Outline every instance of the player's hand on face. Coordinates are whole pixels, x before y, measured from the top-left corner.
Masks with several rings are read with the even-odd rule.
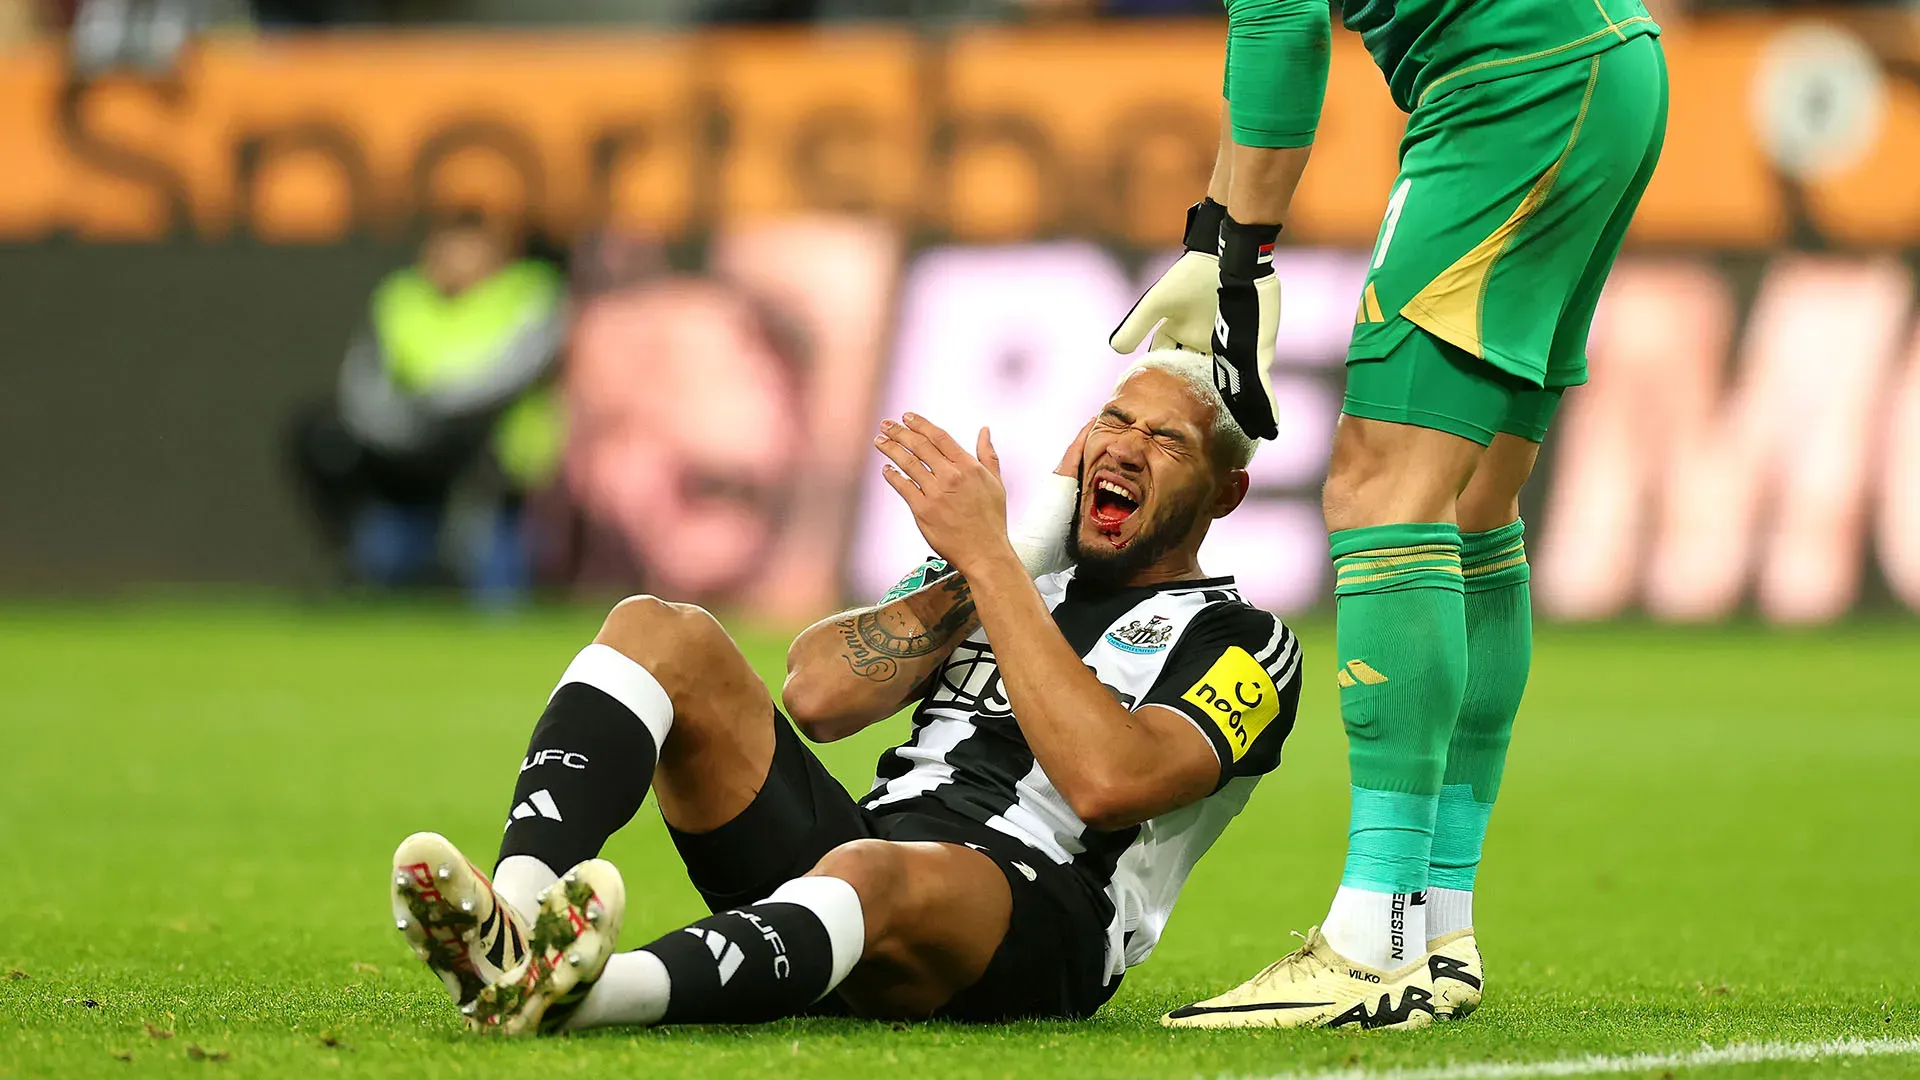
[[[1064,454],[1054,473],[1058,475],[1079,479],[1083,468],[1086,440],[1096,420],[1090,419],[1081,428]]]
[[[883,477],[906,502],[922,534],[933,550],[962,573],[970,573],[982,560],[998,557],[1015,558],[1007,534],[1006,494],[999,476],[999,464],[986,429],[981,429],[976,446],[977,457],[966,452],[947,432],[918,415],[906,412],[900,422],[884,419],[874,445],[893,464],[883,467]]]

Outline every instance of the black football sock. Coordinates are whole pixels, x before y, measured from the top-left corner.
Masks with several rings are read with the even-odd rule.
[[[834,877],[812,877],[790,882],[760,903],[709,917],[643,947],[661,961],[669,976],[670,989],[662,1024],[754,1023],[797,1014],[830,991],[851,968],[865,945],[859,898],[850,885]]]
[[[866,942],[860,899],[851,885],[837,877],[813,876],[792,880],[759,903],[713,915],[667,935],[635,952],[617,955],[565,1026],[571,1029],[621,1025],[731,1023],[763,1022],[797,1014],[833,990],[859,960]]]
[[[495,873],[496,886],[514,907],[529,915],[534,894],[554,876],[596,855],[610,836],[630,821],[647,797],[660,745],[672,726],[673,706],[662,686],[643,667],[609,646],[595,643],[580,652],[564,674],[535,727],[517,781]]]

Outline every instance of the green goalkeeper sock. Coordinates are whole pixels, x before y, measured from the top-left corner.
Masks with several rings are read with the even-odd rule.
[[[1499,529],[1463,535],[1462,562],[1469,667],[1463,704],[1449,746],[1431,853],[1433,897],[1428,913],[1430,938],[1472,926],[1471,897],[1490,813],[1498,793],[1513,726],[1529,675],[1532,647],[1529,571],[1524,548],[1524,523],[1518,520]]]
[[[1405,953],[1385,935],[1405,930],[1423,945],[1415,895],[1428,887],[1428,867],[1448,742],[1463,696],[1467,666],[1459,533],[1453,524],[1426,522],[1337,531],[1330,540],[1336,571],[1338,669],[1342,716],[1348,735],[1353,798],[1348,851],[1340,892],[1325,928],[1329,940],[1342,956],[1378,967],[1396,966]],[[1377,903],[1382,893],[1410,897],[1407,909]],[[1394,920],[1389,929],[1374,926],[1376,911],[1390,911]]]

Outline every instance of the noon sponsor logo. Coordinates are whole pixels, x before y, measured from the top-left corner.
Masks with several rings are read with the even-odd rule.
[[[1182,696],[1184,700],[1199,707],[1225,736],[1234,761],[1240,760],[1279,711],[1278,694],[1269,675],[1245,650],[1236,646],[1231,648]]]

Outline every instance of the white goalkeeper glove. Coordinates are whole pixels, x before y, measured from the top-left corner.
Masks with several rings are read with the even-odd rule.
[[[1251,437],[1269,439],[1277,437],[1277,413],[1270,378],[1281,307],[1281,289],[1271,263],[1280,225],[1244,225],[1227,216],[1221,226],[1218,284],[1218,308],[1209,349],[1214,359],[1214,381],[1241,429]]]
[[[1218,253],[1220,227],[1227,214],[1224,206],[1207,198],[1188,209],[1184,254],[1135,304],[1109,337],[1110,346],[1120,354],[1132,353],[1151,332],[1153,349],[1177,347],[1203,353],[1210,351],[1218,304],[1219,270]]]

